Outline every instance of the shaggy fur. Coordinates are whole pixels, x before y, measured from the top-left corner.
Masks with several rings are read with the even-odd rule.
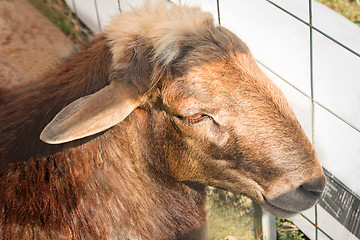
[[[258,68],[245,44],[225,28],[214,26],[209,15],[196,8],[147,4],[144,8],[137,9],[116,19],[103,35],[99,35],[81,51],[75,54],[62,66],[36,83],[23,86],[1,96],[0,135],[0,237],[7,239],[205,239],[205,186],[209,185],[247,194],[269,211],[279,216],[288,216],[307,209],[315,203],[324,186],[324,176],[314,149],[301,128],[283,95]],[[124,81],[138,90],[144,100],[127,118],[103,132],[78,140],[58,145],[48,145],[39,140],[40,133],[59,111],[77,99],[99,91],[113,81]]]
[[[0,0],[0,87],[10,89],[17,85],[39,79],[40,77],[60,63],[62,59],[69,56],[74,50],[71,41],[64,36],[61,31],[54,26],[25,0]]]

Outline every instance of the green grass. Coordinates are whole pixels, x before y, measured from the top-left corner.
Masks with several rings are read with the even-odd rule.
[[[213,188],[209,188],[207,200],[207,213],[208,239],[215,240],[245,240],[254,239],[254,227],[253,223],[254,213],[252,203],[250,199],[240,194],[236,194],[223,190]]]
[[[294,225],[291,221],[287,219],[283,219],[277,218],[276,220],[277,236],[278,240],[308,240],[308,238]]]
[[[86,28],[75,16],[70,9],[63,0],[27,0],[54,24],[65,33],[65,35],[69,37],[75,45],[79,48],[83,43],[88,41],[91,34],[91,31]]]
[[[338,12],[347,18],[351,21],[360,26],[360,0],[317,0],[320,2],[324,4],[334,10]]]

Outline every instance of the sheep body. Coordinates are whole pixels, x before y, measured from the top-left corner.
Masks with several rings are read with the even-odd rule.
[[[137,114],[128,118],[121,124],[93,139],[85,139],[63,145],[49,145],[40,141],[39,137],[42,129],[64,106],[73,100],[97,91],[108,84],[108,70],[112,62],[112,56],[105,37],[99,36],[80,52],[75,54],[67,63],[54,73],[48,74],[42,81],[30,84],[25,88],[15,89],[2,97],[1,134],[6,137],[1,137],[1,171],[11,168],[1,175],[0,180],[1,211],[0,216],[1,233],[4,239],[63,239],[100,239],[104,238],[125,239],[139,236],[143,239],[153,239],[154,235],[161,239],[173,238],[188,228],[203,228],[204,186],[188,186],[177,183],[170,179],[159,178],[160,182],[153,181],[159,173],[152,173],[155,169],[146,169],[149,159],[136,155],[140,148],[150,148],[143,145],[142,140],[151,137],[146,135],[146,131],[153,128],[138,119]],[[73,73],[90,73],[91,76],[78,74]],[[139,229],[130,232],[123,229]],[[41,109],[47,109],[45,116]],[[74,90],[64,92],[64,88]]]
[[[36,80],[62,62],[62,59],[67,57],[75,50],[70,40],[63,35],[61,31],[54,26],[38,12],[25,0],[19,0],[7,1],[0,1],[0,87],[10,89],[19,84]]]

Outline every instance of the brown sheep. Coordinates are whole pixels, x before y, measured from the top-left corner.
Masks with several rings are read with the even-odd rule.
[[[288,217],[311,207],[318,199],[324,187],[324,175],[316,153],[281,92],[259,69],[245,44],[227,29],[214,25],[211,15],[191,7],[148,3],[116,18],[103,34],[99,35],[81,51],[73,55],[64,65],[35,83],[20,87],[1,96],[0,135],[0,236],[4,239],[205,239],[205,186],[209,185],[245,194],[257,202],[267,211],[281,217]]]
[[[40,77],[60,63],[62,58],[67,57],[75,50],[70,40],[65,37],[60,30],[53,25],[25,0],[1,0],[0,5],[0,87],[10,89],[17,85],[39,79]]]

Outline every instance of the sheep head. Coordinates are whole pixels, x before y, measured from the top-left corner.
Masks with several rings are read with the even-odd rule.
[[[159,151],[170,176],[180,182],[195,182],[244,193],[259,203],[264,208],[275,215],[285,217],[295,214],[308,208],[315,204],[324,187],[324,175],[314,148],[306,136],[280,90],[261,72],[245,44],[227,29],[214,25],[210,14],[202,12],[198,9],[183,6],[147,3],[145,7],[119,16],[106,30],[113,56],[113,65],[108,86],[93,94],[79,99],[65,107],[48,125],[41,134],[41,139],[45,142],[55,144],[67,142],[99,133],[116,125],[140,108],[146,111],[156,138],[149,141],[158,141]]]

